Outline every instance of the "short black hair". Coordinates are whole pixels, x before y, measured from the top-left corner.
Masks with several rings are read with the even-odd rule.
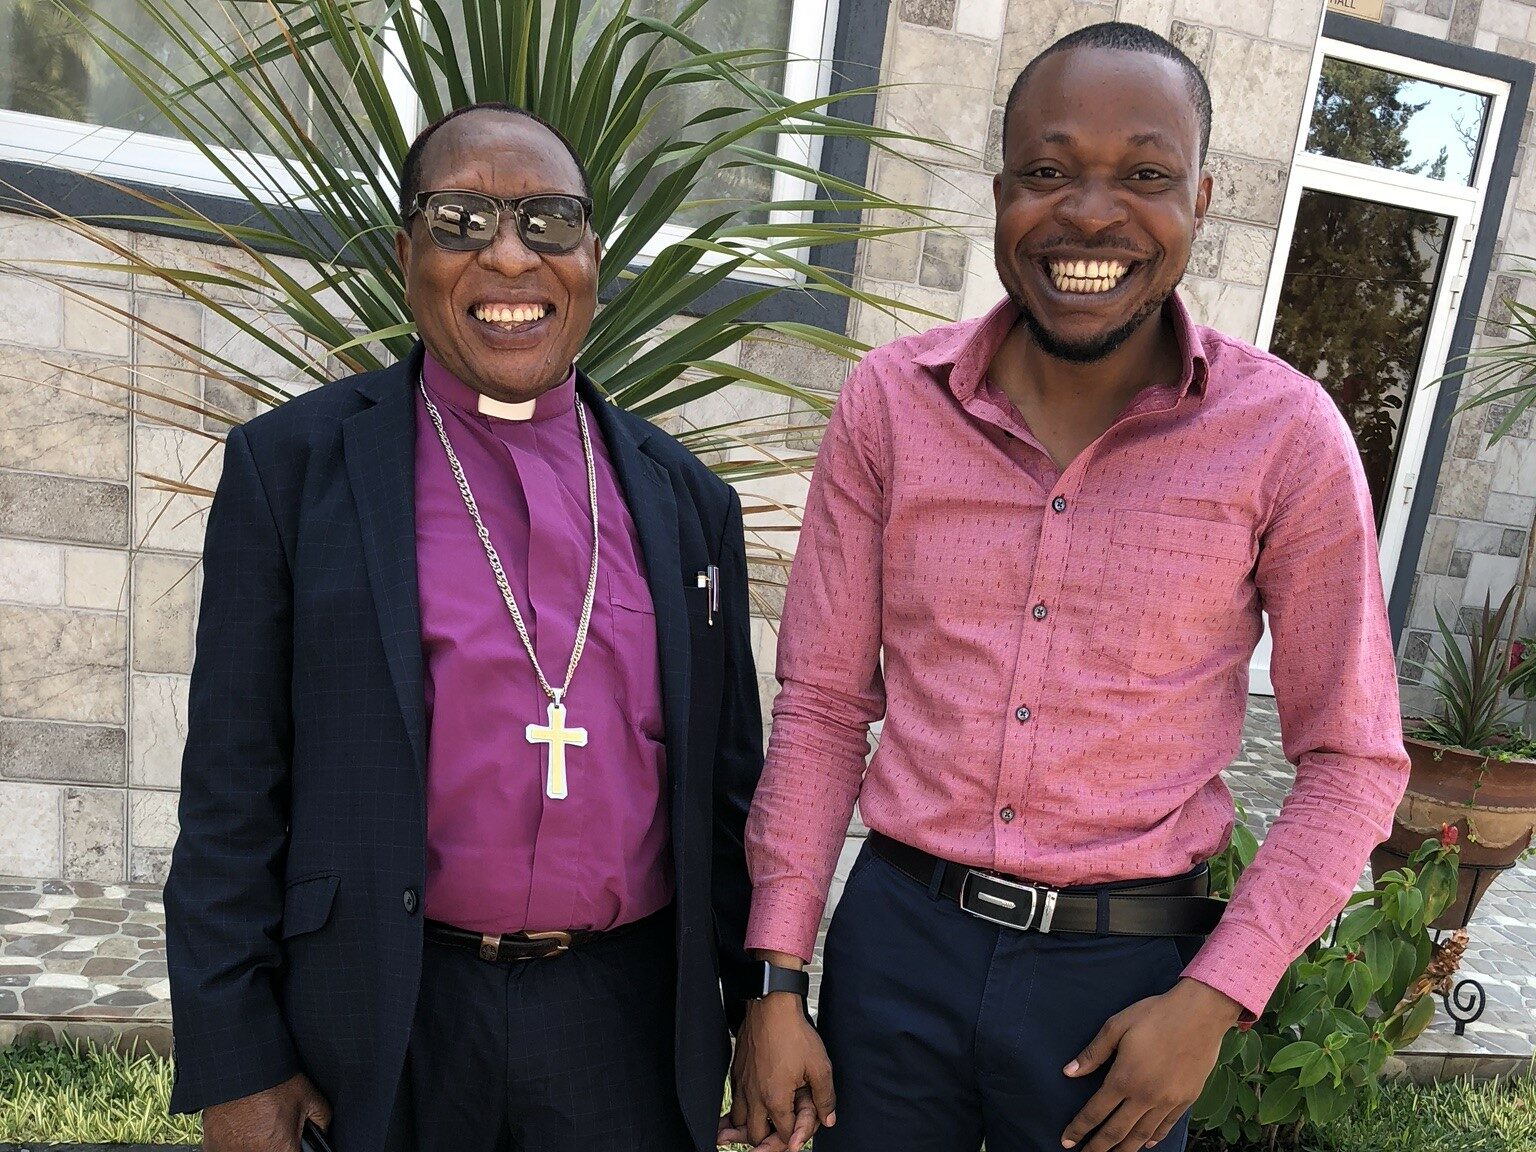
[[[433,135],[446,124],[466,114],[483,111],[500,113],[524,118],[542,126],[558,139],[570,156],[580,176],[583,194],[591,198],[591,186],[586,167],[568,138],[556,126],[537,114],[512,103],[498,101],[485,101],[464,106],[449,112],[422,130],[412,143],[403,161],[400,176],[399,209],[402,223],[408,223],[406,216],[421,189],[421,169],[426,146]]]
[[[1065,35],[1036,55],[1019,74],[1009,92],[1004,113],[1004,139],[1018,99],[1028,80],[1045,60],[1054,55],[1075,48],[1099,48],[1148,53],[1173,61],[1183,70],[1190,98],[1195,107],[1200,127],[1200,160],[1203,165],[1209,148],[1212,122],[1212,97],[1206,78],[1197,64],[1177,46],[1162,36],[1140,25],[1116,21],[1098,23]]]

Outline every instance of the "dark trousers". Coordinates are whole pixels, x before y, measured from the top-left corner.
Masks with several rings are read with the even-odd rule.
[[[872,854],[867,845],[853,868],[826,939],[818,1026],[832,1063],[837,1099],[837,1124],[816,1136],[816,1152],[977,1152],[984,1140],[988,1152],[1060,1152],[1062,1131],[1102,1083],[1103,1072],[1074,1081],[1061,1071],[1111,1016],[1138,1000],[1169,990],[1185,963],[1174,939],[1027,933],[990,924],[963,911]],[[1181,1152],[1187,1136],[1187,1116],[1158,1147],[1163,1152]]]
[[[678,1102],[673,1057],[675,954],[671,911],[652,916],[622,935],[550,959],[486,963],[470,950],[429,942],[425,946],[421,988],[386,1152],[573,1152],[607,1148],[638,1152],[692,1152]]]

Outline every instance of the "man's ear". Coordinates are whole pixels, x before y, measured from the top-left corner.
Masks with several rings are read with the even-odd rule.
[[[600,267],[604,253],[602,241],[598,238],[594,238],[594,259],[596,264]]]
[[[409,233],[402,227],[396,230],[394,237],[394,247],[396,259],[403,278],[407,277],[409,262],[410,247],[412,242]]]
[[[1200,175],[1195,208],[1196,222],[1197,229],[1201,226],[1209,209],[1213,193],[1213,179],[1208,170],[1202,170]]]

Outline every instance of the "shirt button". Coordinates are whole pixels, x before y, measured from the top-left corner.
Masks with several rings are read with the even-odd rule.
[[[414,915],[419,907],[419,900],[417,892],[412,888],[406,888],[403,893],[402,900],[403,908],[407,914]]]
[[[1032,613],[1035,620],[1042,621],[1046,619],[1048,614],[1048,609],[1044,603],[1037,603],[1033,608]]]
[[[1052,500],[1052,508],[1057,513],[1064,512],[1067,506],[1067,502],[1064,497],[1059,495]]]
[[[1032,714],[1030,709],[1026,706],[1021,706],[1016,709],[1015,716],[1018,721],[1022,723],[1027,722],[1031,719]]]
[[[999,814],[1001,820],[1006,823],[1012,821],[1015,815],[1015,811],[1010,805],[1002,809]]]

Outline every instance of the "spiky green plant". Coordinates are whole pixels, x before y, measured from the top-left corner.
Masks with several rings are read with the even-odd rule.
[[[9,1147],[22,1142],[83,1145],[167,1144],[186,1147],[196,1145],[201,1135],[198,1116],[170,1116],[167,1110],[173,1076],[170,1061],[144,1050],[120,1051],[84,1043],[46,1044],[28,1041],[0,1051],[0,1141]]]
[[[832,114],[834,102],[874,88],[794,101],[773,87],[788,61],[783,50],[705,44],[693,33],[709,0],[681,0],[678,10],[657,15],[625,0],[585,12],[579,0],[173,0],[133,0],[133,19],[150,22],[169,57],[83,0],[53,0],[90,34],[100,55],[142,95],[150,120],[192,142],[250,208],[248,223],[220,224],[177,199],[128,190],[145,202],[145,214],[57,220],[105,247],[119,269],[179,289],[285,365],[292,381],[317,382],[391,362],[407,353],[415,336],[391,246],[397,220],[397,172],[418,124],[401,116],[396,94],[414,90],[424,123],[469,102],[503,99],[535,111],[565,132],[589,168],[605,255],[600,276],[601,308],[578,362],[615,403],[653,419],[731,385],[777,394],[814,416],[829,411],[831,395],[741,366],[728,352],[747,337],[784,341],[852,360],[867,348],[835,327],[754,318],[754,310],[785,292],[822,305],[854,303],[915,320],[935,314],[864,291],[812,259],[815,248],[885,240],[936,225],[935,209],[896,202],[774,150],[784,133],[809,141],[851,137],[877,150],[906,152],[914,137]],[[179,426],[215,441],[236,418],[229,400],[278,404],[291,394],[281,381],[257,377],[237,360],[140,320],[140,336],[180,358],[179,381],[138,380],[132,387],[184,416]],[[805,470],[811,462],[803,432],[782,419],[672,428],[727,479],[741,481]],[[162,262],[115,238],[110,226],[133,227],[148,218],[169,219],[192,235],[221,243],[227,256],[197,267]],[[750,170],[791,177],[810,190],[799,199],[771,202],[718,194],[730,175]],[[742,275],[756,282],[723,302],[710,290]],[[176,477],[153,477],[160,486],[197,495],[205,491]],[[126,324],[129,309],[96,299],[98,310]],[[681,126],[659,130],[668,106],[684,107]],[[201,399],[179,384],[201,377],[212,385]],[[916,222],[880,225],[872,213]]]
[[[1511,588],[1496,609],[1487,595],[1475,628],[1469,638],[1469,652],[1464,656],[1451,626],[1436,609],[1441,648],[1430,651],[1427,683],[1441,704],[1438,714],[1417,722],[1416,734],[1443,745],[1482,751],[1497,741],[1514,712],[1514,706],[1501,699],[1509,673],[1502,636],[1517,591]]]

